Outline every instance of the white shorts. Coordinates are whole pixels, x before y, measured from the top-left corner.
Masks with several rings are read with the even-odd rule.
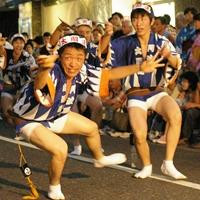
[[[135,99],[132,99],[128,100],[128,108],[133,107],[139,107],[146,111],[151,108],[151,109],[155,110],[155,108],[160,99],[165,96],[167,96],[169,95],[165,92],[161,92],[159,93],[154,95],[146,99],[146,101],[139,100]]]
[[[65,125],[68,119],[68,115],[67,114],[63,116],[59,118],[58,118],[52,122],[49,121],[48,124],[48,126],[46,126],[48,129],[56,133],[62,133]],[[25,140],[30,141],[31,134],[33,133],[34,129],[42,125],[45,126],[43,123],[37,122],[31,122],[26,124],[20,128],[20,136],[22,136]]]

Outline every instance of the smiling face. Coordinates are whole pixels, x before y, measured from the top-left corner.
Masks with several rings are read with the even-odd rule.
[[[69,46],[65,48],[61,54],[60,57],[61,64],[65,73],[68,78],[73,78],[78,74],[84,63],[86,54],[84,50],[85,49],[83,49]]]
[[[17,39],[13,40],[12,44],[13,46],[13,51],[16,53],[14,54],[20,55],[22,52],[25,45],[25,44],[24,40],[20,38],[15,38]]]

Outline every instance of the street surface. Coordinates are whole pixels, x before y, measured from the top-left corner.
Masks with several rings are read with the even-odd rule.
[[[138,170],[130,169],[130,154],[129,139],[116,138],[106,135],[102,135],[102,142],[106,155],[117,152],[121,152],[126,154],[128,158],[127,162],[120,166],[113,166],[113,168],[104,168],[98,169],[93,167],[91,154],[85,144],[84,138],[80,138],[83,146],[83,154],[79,157],[73,158],[69,158],[65,166],[62,178],[62,188],[67,200],[196,200],[200,199],[200,149],[191,149],[186,146],[180,146],[178,147],[174,161],[177,168],[189,178],[183,181],[175,181],[163,175],[160,170],[160,166],[164,157],[165,149],[165,145],[155,144],[150,143],[153,168],[153,176],[144,180],[132,178],[132,174]],[[19,168],[19,154],[17,145],[13,139],[15,135],[14,130],[0,120],[0,200],[21,200],[22,196],[29,194],[29,189],[23,176]],[[50,157],[48,154],[40,150],[33,148],[33,146],[28,144],[28,147],[22,146],[25,156],[32,171],[31,179],[37,187],[40,194],[40,200],[46,200],[48,185],[48,164]],[[72,151],[72,136],[63,136],[69,146],[69,151]],[[142,167],[138,159],[136,163],[139,168]]]

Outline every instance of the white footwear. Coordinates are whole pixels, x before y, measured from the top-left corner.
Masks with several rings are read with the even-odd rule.
[[[99,168],[110,165],[119,164],[123,163],[127,160],[125,154],[119,153],[114,153],[116,154],[112,154],[108,156],[103,156],[101,159],[97,160],[94,161],[94,166]]]
[[[63,194],[61,190],[61,185],[60,184],[58,185],[51,185],[49,186],[48,197],[53,200],[65,200],[65,196]]]
[[[81,155],[82,151],[82,146],[80,145],[76,145],[78,146],[74,146],[74,150],[69,154],[73,155]]]
[[[26,140],[24,138],[24,137],[17,135],[14,139],[18,141]]]
[[[161,166],[161,170],[163,174],[170,176],[176,179],[186,179],[187,177],[178,171],[175,167],[172,160],[164,160],[162,165]]]
[[[139,178],[143,179],[148,177],[152,175],[152,165],[150,164],[151,165],[144,166],[142,170],[138,172],[134,175],[135,178]]]

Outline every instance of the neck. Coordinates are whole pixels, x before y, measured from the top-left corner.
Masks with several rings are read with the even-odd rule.
[[[138,38],[141,44],[148,44],[150,36],[150,31],[145,34],[140,36],[138,36]]]

